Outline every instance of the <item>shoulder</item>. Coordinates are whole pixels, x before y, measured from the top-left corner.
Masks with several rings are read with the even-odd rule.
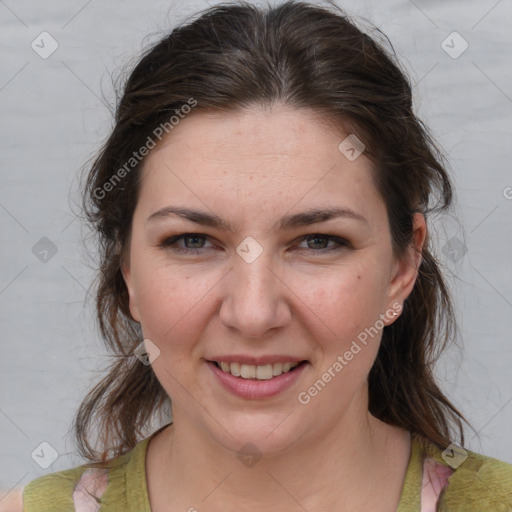
[[[444,450],[428,443],[425,447],[425,455],[446,467],[450,475],[447,480],[447,484],[440,496],[439,512],[467,512],[487,510],[495,512],[512,512],[512,465],[500,460],[490,457],[459,447],[450,447]]]
[[[74,510],[73,497],[73,493],[77,485],[86,469],[85,465],[75,468],[48,474],[31,481],[23,488],[23,501],[25,510],[29,512],[39,510],[43,511],[52,510],[52,507],[57,507],[68,510]]]
[[[23,512],[23,496],[22,498],[23,488],[12,490],[5,495],[0,501],[0,512]]]
[[[102,510],[112,510],[105,505],[126,501],[126,487],[127,473],[134,470],[134,458],[140,466],[147,443],[145,439],[129,452],[104,464],[87,464],[66,470],[52,473],[38,478],[28,483],[23,489],[22,498],[23,508],[16,508],[11,512],[54,512],[58,510],[73,510],[77,512],[88,512],[98,510],[99,504],[103,505]],[[1,508],[0,512],[5,512]]]
[[[495,512],[505,511],[512,511],[512,465],[497,459],[472,452],[467,450],[467,457],[455,470],[450,478],[442,500],[443,506],[441,511],[476,510],[491,510]]]
[[[24,487],[12,490],[0,501],[0,512],[24,512],[54,510],[56,506],[61,510],[67,506],[66,510],[74,510],[73,505],[73,494],[76,484],[79,480],[81,475],[85,472],[85,468],[78,467],[70,470],[53,473],[33,480]]]

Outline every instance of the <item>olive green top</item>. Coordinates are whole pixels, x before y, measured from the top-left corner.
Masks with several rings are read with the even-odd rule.
[[[397,512],[512,512],[512,465],[507,463],[466,450],[467,458],[461,463],[456,463],[437,447],[412,435],[411,452]],[[104,490],[96,494],[99,498],[84,493],[86,504],[75,496],[81,487],[77,485],[86,470],[95,466],[90,464],[46,475],[32,481],[23,490],[24,512],[59,512],[68,511],[87,512],[91,511],[104,512],[151,512],[146,481],[145,459],[148,442],[158,432],[138,443],[130,452],[113,460],[108,470],[98,470],[104,472]],[[440,474],[448,475],[444,490],[439,489],[434,500],[438,504],[430,507],[421,492],[425,493],[424,465],[426,460],[439,470]],[[91,491],[90,483],[86,488]]]

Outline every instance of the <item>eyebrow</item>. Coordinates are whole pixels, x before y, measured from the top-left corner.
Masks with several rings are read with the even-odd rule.
[[[314,208],[300,213],[285,215],[278,223],[278,229],[281,231],[327,221],[336,218],[347,218],[359,221],[368,224],[368,221],[360,214],[349,208],[328,208],[326,209]],[[155,212],[149,216],[146,222],[154,221],[158,219],[163,219],[173,215],[178,216],[198,224],[214,228],[220,228],[232,233],[236,232],[231,225],[225,220],[215,214],[208,213],[203,211],[181,207],[167,206]]]

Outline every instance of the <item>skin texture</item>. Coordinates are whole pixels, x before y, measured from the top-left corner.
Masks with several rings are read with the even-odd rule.
[[[0,512],[23,512],[23,500],[22,495],[24,489],[20,488],[9,491],[11,492],[4,491],[0,488],[0,496],[4,496],[0,502]]]
[[[314,112],[277,105],[269,109],[257,106],[240,113],[196,113],[184,119],[146,159],[123,273],[129,291],[131,315],[141,323],[144,336],[161,350],[152,367],[172,401],[174,425],[152,439],[147,456],[147,480],[153,510],[299,510],[315,511],[330,506],[340,510],[396,510],[410,451],[409,433],[385,424],[368,414],[367,376],[376,357],[381,333],[373,337],[308,404],[299,403],[298,395],[312,386],[349,348],[358,335],[406,299],[414,285],[421,256],[411,248],[401,260],[394,257],[385,205],[372,181],[372,164],[364,154],[350,162],[337,148],[346,135],[328,128]],[[206,361],[225,354],[258,356],[287,355],[308,362],[295,384],[275,397],[256,400],[239,398],[222,388]],[[315,208],[349,208],[366,220],[345,217],[279,231],[278,222],[283,216]],[[147,220],[155,212],[169,206],[189,207],[220,216],[232,225],[233,231],[200,225],[171,214]],[[236,248],[250,235],[264,251],[250,264],[237,254]],[[250,468],[242,464],[236,454],[247,442],[255,446],[263,457]],[[193,233],[206,237],[177,241],[174,248],[198,248],[198,253],[181,254],[160,244],[172,236]],[[415,215],[413,245],[420,250],[427,233],[423,217]],[[349,242],[338,248],[334,239],[307,237],[316,234],[339,237]],[[385,316],[384,326],[398,318]]]

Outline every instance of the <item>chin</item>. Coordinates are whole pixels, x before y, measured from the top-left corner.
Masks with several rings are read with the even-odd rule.
[[[221,446],[234,452],[240,457],[246,452],[254,452],[258,455],[278,455],[291,449],[301,441],[306,431],[306,427],[303,421],[299,421],[293,411],[283,410],[276,413],[269,413],[257,412],[249,413],[245,411],[225,415],[222,424],[223,428],[216,424],[211,427],[215,430],[211,432]]]

